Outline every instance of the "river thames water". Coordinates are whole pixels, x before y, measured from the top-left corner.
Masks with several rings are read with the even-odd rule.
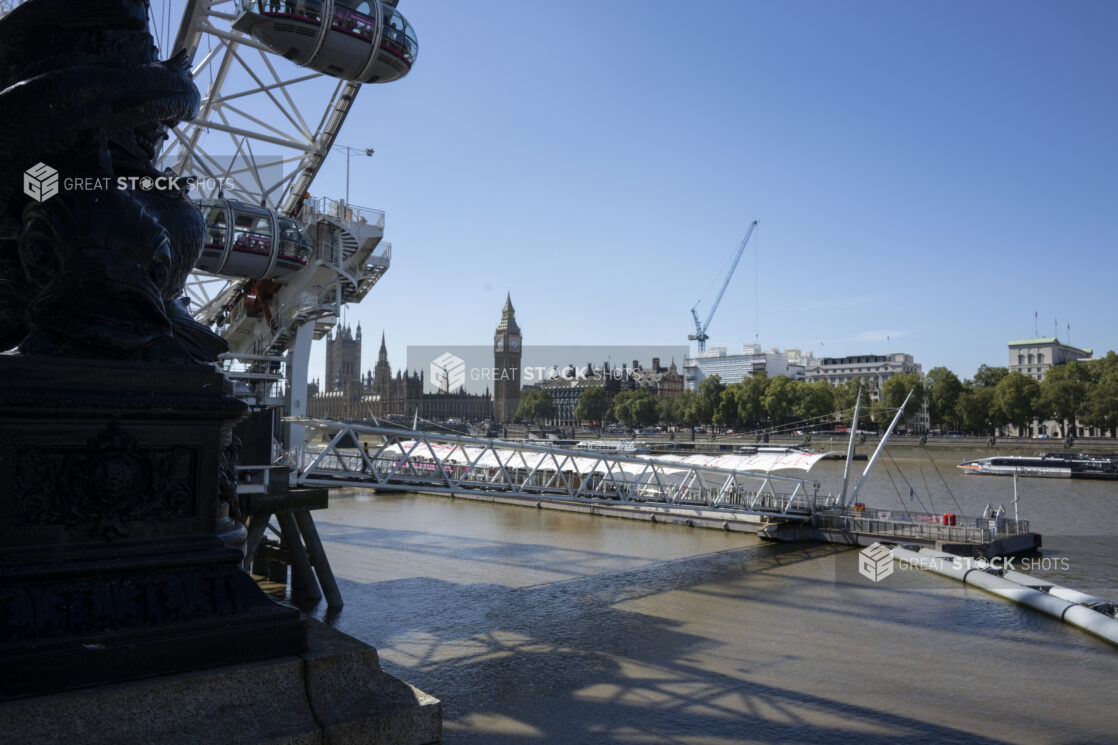
[[[1118,743],[1118,649],[1068,625],[947,579],[916,570],[898,571],[878,585],[853,572],[855,550],[823,545],[764,543],[751,535],[413,494],[387,495],[350,490],[333,492],[329,509],[314,515],[347,604],[336,616],[316,607],[311,614],[377,647],[385,669],[443,700],[446,743],[718,743],[1042,743],[1073,745]],[[1066,585],[1118,600],[1117,483],[1021,479],[1019,509],[1045,537],[1050,577]],[[869,506],[977,514],[988,502],[1012,509],[1012,479],[962,475],[954,466],[960,459],[941,455],[937,461],[915,457],[881,463],[858,499]],[[840,489],[842,463],[823,462],[812,473],[824,494]]]

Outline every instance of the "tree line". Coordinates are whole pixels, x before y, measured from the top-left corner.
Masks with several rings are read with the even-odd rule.
[[[1036,420],[1056,420],[1066,434],[1075,423],[1115,434],[1118,429],[1118,356],[1112,350],[1105,357],[1085,362],[1072,362],[1050,368],[1042,382],[1004,367],[980,366],[973,379],[962,380],[947,367],[935,367],[924,376],[900,373],[882,382],[879,402],[871,400],[869,387],[854,379],[834,387],[825,381],[809,382],[782,377],[755,376],[727,386],[716,375],[702,380],[697,391],[684,391],[674,397],[657,398],[644,388],[618,393],[610,403],[603,387],[588,388],[580,395],[575,414],[577,421],[599,423],[616,422],[632,428],[659,424],[777,430],[798,424],[803,428],[829,428],[839,421],[850,426],[855,405],[861,390],[862,421],[885,426],[911,391],[915,391],[903,415],[908,421],[926,404],[931,427],[974,434],[991,434],[1007,424],[1024,431]],[[555,416],[555,408],[549,392],[542,390],[525,390],[515,418],[542,423]]]
[[[953,429],[978,433],[994,432],[997,428],[1012,424],[1020,433],[1037,420],[1053,420],[1059,423],[1063,433],[1067,434],[1076,425],[1098,428],[1114,437],[1118,428],[1118,354],[1111,350],[1104,358],[1082,362],[1073,361],[1049,368],[1042,381],[1003,367],[980,366],[973,380],[960,381],[950,370],[940,366],[928,372],[926,396],[932,424],[947,424]]]

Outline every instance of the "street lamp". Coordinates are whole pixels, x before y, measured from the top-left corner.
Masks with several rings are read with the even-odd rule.
[[[345,151],[347,155],[346,184],[346,192],[345,201],[348,206],[349,202],[350,157],[354,152],[361,153],[368,157],[372,157],[374,153],[374,148],[358,148],[341,145],[335,145],[334,147]]]

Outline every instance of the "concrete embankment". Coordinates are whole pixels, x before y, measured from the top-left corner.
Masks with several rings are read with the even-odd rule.
[[[990,572],[991,563],[978,559],[971,559],[926,549],[915,551],[897,547],[892,550],[894,559],[905,561],[910,565],[977,587],[1002,598],[1039,611],[1083,630],[1118,646],[1118,618],[1096,609],[1113,612],[1114,606],[1107,601],[1012,570],[997,574]]]

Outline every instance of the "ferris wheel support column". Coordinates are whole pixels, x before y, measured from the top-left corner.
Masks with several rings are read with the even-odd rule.
[[[314,335],[315,322],[310,321],[298,327],[289,353],[287,391],[287,413],[294,417],[306,417],[310,353]],[[285,424],[285,448],[298,450],[302,448],[305,437],[305,428],[301,425]]]

